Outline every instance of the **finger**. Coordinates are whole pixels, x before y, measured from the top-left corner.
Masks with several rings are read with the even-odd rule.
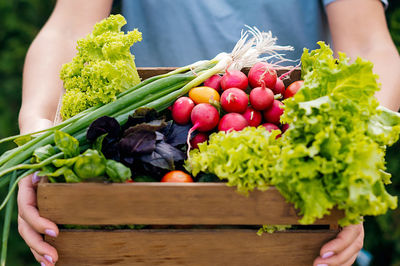
[[[352,264],[356,258],[360,250],[360,249],[357,244],[353,244],[338,254],[328,258],[324,259],[320,257],[319,257],[315,260],[313,265],[326,265],[333,266],[338,265],[342,266],[347,265],[352,265]]]
[[[31,251],[35,258],[41,265],[42,266],[54,266],[54,264],[49,262],[42,256],[35,251],[36,250],[31,249]]]
[[[38,211],[36,207],[36,194],[34,186],[29,179],[23,178],[19,185],[18,197],[17,198],[19,214],[23,220],[27,223],[36,231],[43,234],[46,234],[52,237],[56,237],[59,232],[57,225],[51,221],[47,219],[40,216]]]
[[[329,255],[338,254],[345,249],[351,245],[356,238],[361,234],[363,238],[364,233],[363,226],[362,224],[359,224],[355,225],[351,225],[344,227],[342,231],[338,234],[336,238],[332,240],[327,243],[321,248],[320,253],[321,257],[329,257]]]
[[[18,230],[22,238],[24,239],[28,246],[36,252],[41,256],[42,256],[49,262],[53,261],[53,263],[57,261],[58,259],[58,255],[56,249],[44,241],[41,235],[35,231],[20,217],[18,217]]]
[[[339,253],[337,253],[327,258],[319,257],[314,261],[314,265],[322,264],[323,265],[344,265],[348,265],[349,262],[351,266],[352,265],[363,245],[363,241],[364,237],[363,233],[360,233],[347,248],[343,250]],[[352,262],[350,261],[354,258]]]
[[[42,263],[40,262],[44,262],[45,259],[33,249],[31,247],[30,249],[37,262]]]
[[[358,256],[358,254],[355,255],[348,260],[349,261],[345,262],[343,266],[352,266],[356,260]]]

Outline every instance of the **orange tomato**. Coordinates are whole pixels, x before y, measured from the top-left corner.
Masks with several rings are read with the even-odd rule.
[[[189,96],[196,104],[203,103],[209,103],[214,101],[218,101],[219,103],[220,97],[220,96],[218,92],[214,89],[210,87],[204,86],[200,86],[202,87],[198,87],[192,88],[189,92]]]
[[[182,171],[178,170],[173,170],[175,171],[171,171],[164,175],[164,176],[161,180],[161,182],[193,182],[193,181],[192,177],[188,174]]]

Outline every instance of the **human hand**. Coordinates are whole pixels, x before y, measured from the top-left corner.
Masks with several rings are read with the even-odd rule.
[[[39,216],[38,210],[36,207],[36,189],[39,178],[36,173],[22,179],[19,183],[18,198],[18,230],[21,236],[30,248],[36,260],[43,266],[53,265],[58,259],[58,254],[55,248],[44,241],[41,234],[45,234],[51,237],[56,237],[59,232],[56,224],[47,219]]]
[[[351,266],[356,259],[359,252],[363,246],[364,236],[364,229],[362,224],[357,224],[344,227],[342,231],[338,234],[336,238],[330,241],[323,246],[320,251],[320,257],[314,260],[313,266],[333,266],[337,265],[344,266]]]

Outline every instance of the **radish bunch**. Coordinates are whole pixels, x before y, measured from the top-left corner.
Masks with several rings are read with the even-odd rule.
[[[280,129],[283,133],[287,130],[288,126],[280,124],[280,118],[284,111],[281,99],[293,96],[297,89],[297,83],[295,91],[286,91],[283,81],[277,76],[277,72],[270,64],[263,62],[258,62],[249,71],[247,76],[243,71],[233,70],[228,71],[223,75],[214,75],[204,82],[203,87],[194,88],[189,93],[189,97],[180,97],[171,107],[173,121],[179,124],[187,124],[191,122],[193,126],[189,132],[188,141],[188,145],[197,149],[197,144],[208,140],[208,136],[211,132],[218,131],[230,132],[234,130],[239,131],[248,126],[255,127],[262,125],[268,131]],[[198,133],[192,138],[190,137],[193,131]]]

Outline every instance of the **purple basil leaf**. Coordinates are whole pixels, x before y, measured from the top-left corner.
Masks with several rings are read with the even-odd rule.
[[[181,161],[185,159],[185,153],[184,153],[178,149],[167,143],[163,141],[157,143],[155,150],[150,154],[144,155],[139,158],[144,162],[160,168],[171,170],[174,170],[175,166],[175,162]]]
[[[119,143],[120,152],[124,155],[145,154],[152,153],[156,147],[156,133],[153,131],[140,130],[136,130],[128,135],[121,139]]]
[[[136,161],[134,156],[126,156],[121,159],[122,163],[124,163],[126,165],[133,166]]]
[[[170,121],[169,121],[167,126],[160,130],[161,133],[164,134],[166,143],[167,143],[175,147],[186,143],[188,134],[189,131],[192,126],[192,124],[183,125],[179,125]]]
[[[138,124],[134,126],[132,126],[125,130],[123,134],[124,137],[134,132],[143,130],[146,131],[152,131],[154,132],[163,128],[167,125],[164,120],[153,120],[155,121],[150,121],[152,122]]]
[[[161,141],[165,140],[165,136],[161,133],[157,131],[155,132],[156,134],[156,141]]]
[[[130,116],[129,115],[128,120],[124,126],[124,129],[134,126],[138,124],[144,123],[157,119],[158,115],[157,111],[154,109],[146,107],[143,107],[136,109],[134,113]]]
[[[117,141],[110,142],[106,140],[103,142],[102,151],[102,152],[107,159],[111,159],[116,161],[120,161],[120,155],[119,146]]]
[[[117,120],[114,118],[106,116],[104,116],[99,118],[92,122],[87,131],[86,138],[91,142],[95,141],[97,138],[105,134],[107,134],[106,139],[115,139],[119,138],[121,132],[121,128]]]

